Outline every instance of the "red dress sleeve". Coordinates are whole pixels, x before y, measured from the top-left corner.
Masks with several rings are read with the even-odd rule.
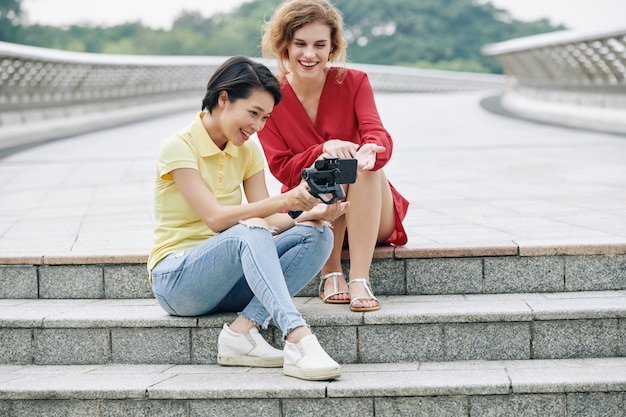
[[[356,126],[358,127],[360,138],[359,145],[370,143],[386,147],[384,152],[377,154],[377,158],[373,170],[378,170],[388,163],[391,157],[393,149],[393,142],[390,135],[383,125],[381,120],[375,103],[373,90],[366,74],[364,73],[354,72],[361,76],[355,79],[354,94],[354,113],[356,116]]]

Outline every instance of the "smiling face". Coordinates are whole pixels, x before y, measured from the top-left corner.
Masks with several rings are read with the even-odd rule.
[[[326,67],[329,61],[329,56],[332,51],[331,34],[331,30],[329,26],[318,21],[304,25],[295,31],[293,38],[287,49],[289,60],[289,65],[294,77],[308,78],[324,76]]]
[[[205,115],[216,122],[206,126],[209,134],[215,143],[220,149],[224,149],[228,141],[232,142],[236,146],[240,146],[248,140],[250,136],[263,128],[274,107],[274,97],[266,90],[257,88],[252,91],[251,95],[247,98],[243,98],[230,102],[227,91],[222,91],[219,95],[217,108],[213,111],[213,115]]]

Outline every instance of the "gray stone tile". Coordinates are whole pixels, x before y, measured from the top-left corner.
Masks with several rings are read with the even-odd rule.
[[[484,268],[485,292],[492,293],[518,293],[541,292],[551,292],[562,291],[564,287],[564,260],[560,257],[503,257],[499,258],[484,258]]]
[[[358,330],[357,326],[330,326],[318,327],[316,326],[311,329],[317,337],[321,345],[332,358],[341,364],[357,363],[359,360],[359,355],[358,351],[359,347],[358,338],[357,334]],[[275,343],[275,346],[281,346]]]
[[[469,414],[468,399],[464,396],[445,396],[441,397],[402,397],[380,398],[375,398],[375,417],[467,417]],[[355,411],[354,415],[358,415]]]
[[[167,369],[162,371],[164,374],[173,375],[200,374],[205,375],[209,378],[222,378],[224,374],[244,374],[252,372],[252,368],[246,367],[230,367],[211,364],[207,365],[201,364],[203,365],[174,365]],[[275,370],[268,371],[273,374]],[[152,366],[159,366],[157,365],[149,365]]]
[[[277,398],[283,397],[300,398],[325,398],[329,382],[323,381],[306,381],[284,376],[281,367],[271,369],[265,369],[258,373],[251,372],[241,373],[227,373],[228,378],[217,378],[210,373],[205,374],[195,373],[174,376],[170,375],[167,380],[154,385],[148,388],[148,396],[152,399],[222,399]]]
[[[0,370],[3,372],[0,372],[0,376],[7,379],[13,378],[12,374],[16,373],[20,370],[30,368],[26,365],[16,364],[0,364]]]
[[[599,255],[597,256],[580,256],[566,257],[566,288],[570,291],[626,289],[626,255]]]
[[[621,319],[620,321],[619,319],[619,327],[620,347],[620,351],[619,356],[625,357],[626,355],[626,321],[625,319]]]
[[[191,317],[173,317],[164,312],[153,299],[139,300],[98,300],[60,313],[45,319],[44,327],[151,327],[155,328],[164,327],[168,328],[175,327],[195,327],[198,319]]]
[[[319,293],[318,292],[319,281],[320,279],[318,274],[317,276],[312,279],[301,291],[296,294],[297,297],[318,297]]]
[[[65,375],[61,378],[56,374],[42,375],[32,374],[0,384],[0,400],[47,400],[66,399],[79,400],[99,398],[116,399],[145,399],[149,388],[168,378],[165,374],[135,375],[96,375],[74,374]]]
[[[374,413],[374,402],[377,400],[370,398],[327,398],[323,399],[287,399],[282,401],[282,412],[281,416],[288,417],[314,416],[335,417],[355,416],[364,417],[372,417],[379,415]]]
[[[1,323],[3,327],[22,328],[32,328],[43,327],[44,323],[44,319],[48,320],[67,311],[72,311],[81,306],[88,305],[94,302],[93,300],[59,300],[55,299],[47,300],[40,300],[0,300],[0,311]]]
[[[166,372],[177,366],[172,364],[117,364],[108,364],[106,365],[93,366],[91,370],[86,366],[82,366],[83,370],[83,373],[88,374],[113,375],[134,374],[157,374]]]
[[[626,394],[623,392],[596,392],[592,393],[575,393],[567,394],[567,405],[568,417],[589,417],[622,416],[626,415]]]
[[[190,363],[191,349],[190,331],[186,329],[135,328],[129,328],[111,329],[112,362],[117,363],[129,363],[152,364],[162,363],[181,364]]]
[[[8,417],[12,416],[12,402],[8,401],[4,401],[0,400],[0,416],[4,417]],[[28,414],[28,417],[32,416],[32,414]]]
[[[435,295],[410,295],[400,296],[386,297],[384,296],[378,297],[384,299],[385,304],[393,304],[397,303],[401,304],[410,303],[437,302],[441,302],[454,303],[459,302],[464,300],[467,296],[463,294],[439,294]]]
[[[457,294],[480,293],[483,291],[483,263],[482,259],[474,259],[470,258],[462,259],[410,259],[406,260],[407,276],[407,294]]]
[[[104,295],[103,271],[101,266],[95,265],[73,265],[69,266],[61,265],[53,265],[39,267],[40,282],[39,295],[42,298],[102,298]]]
[[[551,395],[541,394],[529,395],[522,395],[472,396],[469,400],[469,406],[471,410],[471,416],[485,417],[502,416],[531,417],[569,417],[566,408],[566,399],[564,395]]]
[[[600,297],[605,298],[622,297],[626,297],[626,290],[602,290],[600,291],[571,291],[551,293],[536,294],[546,299],[575,299],[596,298]]]
[[[378,326],[374,325],[365,325],[358,328],[358,338],[359,360],[363,363],[383,363],[409,361],[435,361],[443,359],[443,332],[440,325],[430,324],[414,324],[412,325]]]
[[[393,372],[416,372],[420,367],[421,363],[416,361],[414,362],[382,363],[356,364],[342,364],[342,371],[344,375],[350,373],[370,373]]]
[[[37,266],[25,265],[18,265],[16,266],[0,266],[0,298],[38,298],[38,293]]]
[[[387,295],[402,295],[407,294],[406,266],[404,260],[390,259],[374,259],[370,269],[370,279],[374,294]],[[349,261],[348,266],[349,269]]]
[[[457,299],[453,301],[445,298],[440,301],[428,301],[420,302],[420,299],[414,299],[409,302],[393,302],[387,303],[387,298],[381,299],[382,308],[378,311],[364,314],[363,319],[364,323],[382,325],[425,323],[476,322],[507,321],[530,321],[533,313],[524,300],[494,300],[493,295],[488,301],[480,300],[474,300],[467,298]]]
[[[348,305],[326,304],[318,297],[312,297],[305,299],[297,299],[294,303],[305,319],[308,325],[316,327],[320,327],[337,325],[348,326],[355,326],[363,323],[363,315],[353,312],[351,312]]]
[[[506,362],[507,371],[511,381],[513,393],[561,393],[626,391],[626,358],[616,358],[614,359],[591,359],[564,361],[545,361],[539,360],[517,363]]]
[[[196,364],[217,364],[217,344],[218,336],[222,328],[200,328],[191,330],[191,363]]]
[[[96,400],[83,400],[79,401],[67,400],[47,400],[44,399],[35,401],[12,401],[11,414],[6,414],[15,417],[31,417],[35,416],[58,417],[74,416],[79,417],[96,416],[99,412],[99,402]]]
[[[512,359],[521,360],[530,358],[531,347],[530,323],[466,323],[464,324],[449,324],[444,326],[445,352],[443,356],[446,360],[472,360],[476,359],[493,360],[501,360]]]
[[[32,344],[33,338],[32,329],[24,329],[0,328],[0,363],[5,364],[29,364],[33,363],[33,349]]]
[[[405,265],[404,260],[390,259],[373,259],[370,271],[370,279],[373,291],[377,295],[399,295],[406,294]],[[299,297],[319,297],[319,292],[320,274],[313,279],[296,295]],[[342,267],[345,277],[349,277],[350,263],[346,260],[342,260]]]
[[[599,319],[595,320],[572,320],[550,321],[538,321],[534,323],[532,331],[532,357],[536,359],[569,358],[594,357],[606,357],[617,356],[619,352],[619,343],[618,320],[614,319]]]
[[[17,306],[26,308],[39,309],[43,310],[48,309],[66,310],[83,306],[95,304],[99,302],[99,300],[89,299],[67,299],[60,298],[56,299],[36,299],[0,300],[0,308],[5,307],[12,307]],[[50,315],[52,311],[49,311],[44,314]]]
[[[585,368],[590,369],[613,368],[622,368],[626,366],[626,358],[620,357],[612,357],[610,358],[584,358],[562,359],[537,359],[527,360],[505,361],[497,362],[502,364],[507,370],[512,369],[540,369],[563,368]]]
[[[259,417],[276,417],[287,416],[288,414],[281,413],[281,401],[277,399],[250,399],[243,401],[239,399],[234,400],[226,399],[215,399],[213,400],[201,400],[189,402],[189,412],[190,417],[248,417],[252,416]]]
[[[154,298],[151,287],[146,266],[142,265],[113,265],[104,267],[104,278],[105,298]]]
[[[34,329],[34,363],[44,365],[48,364],[52,365],[57,364],[102,364],[111,362],[111,339],[108,329]]]
[[[198,327],[208,327],[221,329],[225,323],[230,323],[236,319],[237,314],[233,313],[218,313],[205,316],[201,316],[197,318],[198,323]]]
[[[496,361],[480,360],[474,360],[470,361],[455,361],[433,362],[419,362],[419,371],[452,371],[463,370],[467,371],[486,370],[497,370],[506,371],[505,362],[497,360]]]
[[[59,377],[59,378],[68,375],[80,375],[95,371],[103,367],[103,365],[96,365],[93,364],[89,365],[38,365],[24,366],[14,371],[14,374],[21,376],[30,375],[41,375],[46,376],[53,375]]]
[[[101,401],[100,406],[100,412],[99,416],[104,417],[117,417],[122,416],[145,417],[151,417],[155,416],[164,417],[178,417],[187,415],[187,402],[183,401],[174,401],[146,400],[142,401],[132,400],[116,400],[112,401]]]
[[[532,310],[534,319],[539,320],[566,320],[604,318],[622,318],[626,317],[626,296],[620,295],[613,293],[598,292],[593,295],[587,293],[583,294],[573,293],[566,293],[558,297],[551,297],[531,299],[525,300]]]
[[[487,294],[471,294],[463,295],[463,298],[468,301],[481,302],[485,303],[496,302],[512,302],[518,301],[527,302],[528,300],[539,299],[544,299],[550,294],[556,294],[554,293],[489,293]]]
[[[508,394],[509,390],[509,378],[504,370],[491,370],[487,369],[469,370],[460,369],[447,371],[430,370],[407,372],[366,372],[346,373],[338,380],[331,382],[328,387],[328,397],[405,397],[436,396]]]

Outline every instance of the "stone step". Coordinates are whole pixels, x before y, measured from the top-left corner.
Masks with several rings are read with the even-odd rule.
[[[420,416],[436,417],[513,416],[549,416],[553,417],[624,416],[626,408],[626,358],[605,358],[601,359],[578,359],[503,361],[424,362],[389,364],[356,364],[343,366],[343,375],[336,381],[304,381],[284,376],[281,369],[226,368],[215,365],[88,365],[73,366],[0,365],[0,415],[18,417],[69,415],[74,416],[170,416],[237,417],[344,416],[385,417]]]
[[[423,361],[505,360],[626,357],[626,291],[583,292],[526,294],[395,296],[380,296],[383,308],[379,312],[352,313],[346,305],[325,305],[318,297],[296,297],[296,304],[328,352],[340,363],[393,363]],[[234,319],[234,313],[186,318],[168,316],[153,299],[113,300],[85,299],[72,300],[18,299],[0,299],[0,363],[50,365],[75,364],[216,364],[216,340],[222,325]],[[274,345],[281,347],[281,334],[275,327],[271,326],[262,333]]]
[[[581,255],[554,248],[554,256],[534,256],[532,251],[523,256],[517,254],[517,247],[508,247],[482,249],[478,247],[434,251],[430,250],[421,251],[402,248],[378,248],[371,269],[371,279],[376,295],[472,294],[626,290],[626,253],[611,253],[611,250],[623,251],[623,247],[596,248],[596,254]],[[153,298],[145,265],[145,256],[65,257],[46,257],[0,258],[0,298],[25,298],[64,299],[101,298],[120,299]],[[299,295],[304,296],[316,296],[318,280],[314,279]],[[344,261],[344,269],[348,270],[348,261]]]

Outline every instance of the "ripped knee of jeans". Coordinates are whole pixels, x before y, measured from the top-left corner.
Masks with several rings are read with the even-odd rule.
[[[313,227],[318,229],[318,231],[322,232],[324,231],[326,227],[331,228],[332,228],[332,224],[330,222],[323,220],[311,220],[307,221],[301,222],[296,221],[295,224],[309,227]]]
[[[243,220],[239,220],[239,224],[241,224],[249,228],[259,228],[267,230],[273,234],[276,232],[277,228],[269,225],[265,219],[259,218],[250,218]]]

